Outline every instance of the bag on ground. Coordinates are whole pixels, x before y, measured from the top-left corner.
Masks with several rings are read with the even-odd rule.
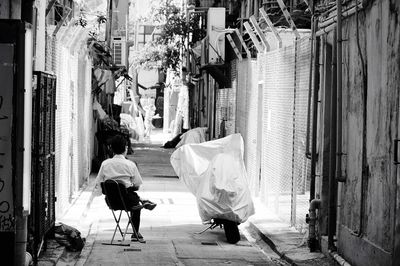
[[[65,246],[66,247],[68,251],[81,251],[83,248],[85,243],[85,239],[81,238],[81,234],[80,231],[71,226],[61,223],[57,223],[54,228],[55,236],[56,241],[61,245]]]

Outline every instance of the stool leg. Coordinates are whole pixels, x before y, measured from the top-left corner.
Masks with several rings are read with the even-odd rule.
[[[112,211],[114,218],[117,224],[116,229],[118,228],[120,232],[122,238],[123,234],[122,229],[120,227],[119,223],[121,219],[122,213],[122,209],[119,214],[118,220],[117,218],[114,212],[115,211]]]
[[[113,243],[117,230],[118,228],[123,238],[122,242],[124,241],[126,233],[126,230],[124,234],[119,224],[122,215],[122,211],[121,210],[117,219],[117,217],[114,212],[115,211],[111,210],[113,214],[116,224],[112,238],[110,242],[108,243],[101,243],[104,245],[111,245],[126,246],[130,246],[130,244],[118,243]]]

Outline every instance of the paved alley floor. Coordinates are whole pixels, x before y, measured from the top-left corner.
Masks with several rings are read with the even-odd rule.
[[[126,247],[102,245],[102,243],[110,241],[115,224],[110,211],[104,207],[104,202],[102,198],[96,198],[88,216],[99,216],[97,227],[93,232],[92,247],[83,265],[277,265],[257,248],[252,246],[243,236],[241,241],[235,245],[227,244],[223,229],[218,228],[199,234],[206,226],[202,224],[198,214],[195,199],[176,178],[144,177],[144,184],[140,195],[150,199],[158,204],[154,211],[143,210],[140,231],[146,240],[145,244],[127,241],[131,245]],[[119,234],[116,239],[121,239]]]
[[[240,225],[241,241],[233,245],[227,243],[223,229],[218,227],[212,230],[208,230],[200,234],[209,225],[203,225],[199,217],[196,199],[178,178],[170,164],[170,157],[175,149],[165,149],[160,147],[170,138],[159,129],[154,131],[151,138],[141,143],[133,143],[134,153],[127,157],[137,163],[144,182],[139,191],[140,196],[151,200],[157,203],[157,207],[153,211],[142,210],[140,231],[146,240],[145,244],[130,241],[130,236],[122,243],[126,246],[112,246],[102,244],[110,242],[115,228],[115,221],[104,200],[104,196],[94,197],[92,192],[94,187],[95,173],[91,175],[88,182],[74,199],[71,206],[62,217],[56,217],[57,221],[74,227],[80,231],[82,237],[86,238],[85,248],[80,252],[72,252],[68,251],[54,240],[48,241],[48,247],[42,253],[38,262],[38,266],[67,265],[85,266],[98,265],[179,265],[278,265],[285,266],[289,265],[330,266],[335,264],[318,252],[310,253],[305,243],[305,237],[280,220],[255,199],[256,214],[251,217],[246,223]],[[127,225],[127,214],[123,213],[122,227]],[[121,236],[117,233],[115,240],[122,240]]]
[[[157,207],[153,211],[142,210],[140,231],[147,243],[131,242],[129,237],[124,243],[128,246],[112,246],[102,244],[110,242],[115,228],[115,222],[111,212],[106,205],[103,196],[93,197],[91,193],[94,186],[94,174],[90,179],[90,183],[78,198],[83,198],[82,202],[77,201],[60,221],[75,227],[82,232],[82,236],[86,237],[86,244],[81,253],[62,251],[61,257],[56,260],[43,258],[38,265],[166,265],[288,265],[271,250],[263,249],[248,241],[243,230],[241,240],[235,245],[227,243],[223,229],[218,227],[214,229],[199,233],[209,226],[202,224],[199,216],[195,197],[191,194],[177,177],[169,162],[170,156],[174,150],[160,148],[164,139],[158,138],[147,143],[134,145],[134,154],[127,157],[137,162],[144,182],[139,191],[140,196],[151,200],[157,203]],[[123,212],[122,226],[127,224],[127,217]],[[115,239],[122,240],[121,235],[117,233]]]

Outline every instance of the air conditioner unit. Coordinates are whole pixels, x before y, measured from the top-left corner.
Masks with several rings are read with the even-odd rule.
[[[127,54],[126,53],[126,43],[125,38],[121,37],[115,37],[113,38],[112,47],[112,56],[114,64],[119,65],[125,65],[126,63]]]
[[[225,60],[225,33],[223,32],[225,29],[225,8],[209,8],[207,15],[207,34],[209,38],[209,47],[209,52],[208,63],[221,63],[222,60]]]

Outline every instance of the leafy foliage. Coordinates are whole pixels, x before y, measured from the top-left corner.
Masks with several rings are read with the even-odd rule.
[[[181,60],[180,56],[181,52],[181,49],[184,49],[184,43],[189,31],[189,23],[187,23],[185,14],[181,10],[173,1],[167,0],[155,0],[151,2],[150,15],[141,18],[140,22],[156,25],[161,31],[160,38],[145,45],[144,51],[141,52],[135,56],[135,63],[143,67],[160,67],[164,69],[171,68],[176,69],[179,67]]]
[[[75,26],[80,26],[88,29],[89,34],[88,34],[90,38],[93,38],[98,39],[100,34],[104,33],[101,26],[107,22],[107,16],[100,12],[90,12],[86,10],[88,9],[82,8],[79,11],[78,19],[75,22]]]
[[[84,28],[86,27],[88,23],[86,18],[81,12],[81,14],[78,19],[75,23],[75,25],[79,25]]]
[[[154,68],[158,68],[163,60],[164,55],[165,51],[165,47],[161,45],[157,45],[156,43],[151,42],[146,44],[143,50],[137,51],[135,53],[133,59],[133,64],[140,67],[149,69]]]
[[[106,24],[107,20],[107,17],[103,14],[97,14],[96,17],[96,25],[90,30],[89,35],[92,37],[98,38],[100,31],[101,33],[101,28],[102,24]]]
[[[97,17],[97,21],[98,25],[99,25],[103,24],[107,22],[107,19],[105,15],[101,14],[100,13]]]

